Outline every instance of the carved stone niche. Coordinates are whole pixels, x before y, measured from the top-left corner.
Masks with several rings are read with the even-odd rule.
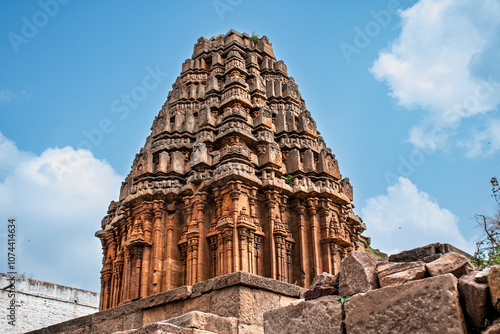
[[[159,153],[159,160],[158,164],[157,171],[166,172],[167,172],[169,167],[170,161],[170,155],[167,151],[163,151]]]
[[[341,178],[340,177],[340,173],[339,173],[337,161],[331,155],[326,152],[326,150],[322,150],[319,156],[319,162],[317,168],[318,173],[325,173],[335,177],[337,179]]]
[[[205,88],[206,94],[209,94],[213,92],[217,92],[221,89],[220,88],[217,78],[214,75],[210,75],[207,79],[206,84],[206,90]]]
[[[272,164],[277,166],[281,166],[282,162],[281,156],[281,152],[278,145],[268,144],[265,153],[260,156],[259,157],[259,166],[263,166],[268,164]]]
[[[305,172],[310,172],[315,171],[315,160],[314,153],[312,150],[308,149],[304,152],[303,157],[303,167]]]
[[[200,129],[206,126],[215,126],[215,124],[216,120],[214,115],[206,104],[204,104],[200,107],[199,114],[198,123],[199,129]]]
[[[286,114],[283,112],[278,112],[276,116],[275,121],[276,133],[279,134],[283,132],[287,132]]]
[[[184,174],[185,170],[185,161],[184,157],[180,151],[174,151],[172,154],[171,166],[172,166],[171,170],[179,174]]]
[[[202,142],[198,142],[198,141],[193,144],[193,150],[191,154],[190,164],[191,168],[193,168],[198,165],[203,164],[209,166],[210,164],[210,157],[208,153],[207,146]]]
[[[256,127],[262,125],[263,125],[269,128],[272,128],[272,114],[269,109],[265,108],[260,108],[258,115],[255,119],[254,122],[254,126]]]
[[[294,173],[294,172],[298,171],[302,171],[303,169],[302,163],[300,157],[300,153],[298,149],[295,148],[291,150],[290,149],[287,159],[286,169],[288,174]]]
[[[185,122],[185,131],[192,133],[194,130],[196,125],[196,121],[195,117],[192,112],[190,112],[190,111],[186,113]]]

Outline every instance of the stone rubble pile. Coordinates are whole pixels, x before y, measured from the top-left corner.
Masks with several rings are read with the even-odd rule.
[[[342,333],[347,334],[364,333],[500,333],[500,266],[494,266],[481,271],[474,270],[465,253],[447,244],[433,244],[389,256],[388,261],[382,261],[370,252],[362,251],[351,252],[342,262],[338,278],[326,273],[319,275],[305,294],[306,300],[264,313],[264,330],[266,334],[303,333]]]

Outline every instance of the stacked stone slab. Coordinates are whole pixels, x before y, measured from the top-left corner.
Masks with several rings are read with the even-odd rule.
[[[429,255],[422,251],[426,246],[398,254],[394,258],[411,254],[418,254],[414,262],[393,262],[381,261],[368,252],[352,252],[343,260],[338,284],[324,273],[314,280],[318,283],[303,294],[319,298],[296,303],[264,313],[264,325],[265,333],[272,334],[298,333],[438,333],[497,333],[500,328],[500,266],[494,266],[482,272],[473,271],[473,267],[465,256],[460,253],[450,251],[427,263],[419,260]],[[339,295],[335,295],[337,286]],[[331,295],[324,296],[329,291]]]
[[[348,179],[341,176],[337,160],[321,137],[293,78],[288,76],[284,61],[277,61],[267,36],[257,40],[232,30],[227,35],[199,39],[191,59],[186,60],[166,102],[153,122],[151,134],[135,159],[130,173],[122,184],[119,201],[112,202],[96,236],[101,239],[103,250],[103,267],[101,273],[101,310],[184,285],[191,285],[213,277],[241,270],[302,286],[309,286],[313,278],[321,272],[338,273],[341,261],[351,250],[363,250],[370,240],[360,235],[365,228],[360,218],[354,214],[352,202],[353,191]]]

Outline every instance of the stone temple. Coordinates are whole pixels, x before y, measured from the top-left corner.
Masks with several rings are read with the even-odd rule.
[[[112,202],[96,236],[101,239],[103,250],[100,309],[106,309],[181,286],[188,285],[240,270],[282,281],[308,287],[315,276],[324,271],[334,274],[339,271],[341,260],[351,251],[365,249],[371,240],[361,235],[366,227],[352,209],[353,192],[348,178],[343,178],[334,155],[321,137],[293,78],[288,76],[286,65],[275,58],[271,44],[266,36],[259,38],[231,30],[225,35],[198,40],[191,59],[185,60],[180,74],[152,126],[152,131],[144,146],[136,156],[130,173],[122,184],[119,201]]]

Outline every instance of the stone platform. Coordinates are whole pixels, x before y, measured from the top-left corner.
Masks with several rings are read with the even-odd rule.
[[[181,323],[194,323],[199,319],[216,319],[222,323],[226,323],[228,328],[236,328],[238,333],[263,333],[263,314],[267,311],[288,305],[294,301],[300,299],[305,289],[295,285],[239,271],[234,273],[216,277],[190,286],[184,286],[86,316],[67,321],[31,332],[33,334],[57,334],[61,333],[70,334],[105,334],[144,328],[138,332],[149,333],[155,327],[161,326],[171,328],[173,333],[205,333],[210,332],[209,328],[200,331],[180,325],[179,320],[173,320],[168,324],[157,324],[147,327],[154,323],[181,316],[190,313],[189,319],[184,319]],[[200,312],[211,313],[208,315],[200,315]]]

